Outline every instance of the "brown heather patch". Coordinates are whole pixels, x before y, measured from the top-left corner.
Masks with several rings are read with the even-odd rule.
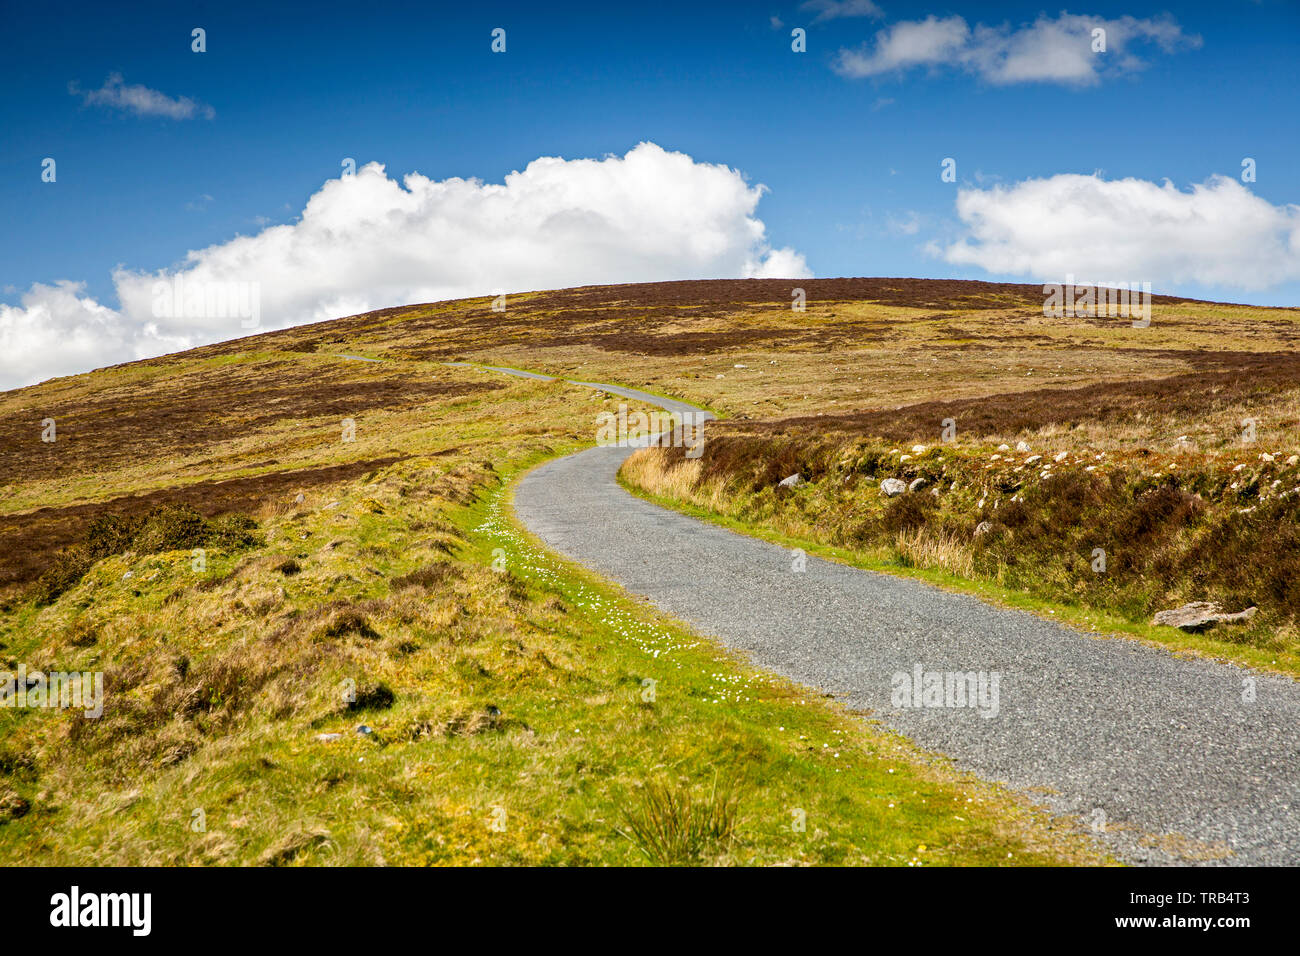
[[[1091,385],[1078,388],[1039,389],[953,401],[929,401],[894,409],[800,417],[746,426],[744,430],[756,437],[787,436],[797,445],[817,444],[827,432],[876,436],[892,441],[931,443],[938,438],[944,419],[953,418],[962,438],[1012,435],[1054,426],[1070,429],[1084,423],[1114,425],[1142,416],[1201,422],[1227,407],[1265,405],[1276,397],[1300,391],[1300,353],[1220,353],[1194,357],[1208,370],[1150,380]],[[1296,421],[1274,422],[1279,429],[1296,426]]]
[[[0,485],[77,474],[88,470],[109,471],[136,461],[175,458],[292,423],[359,416],[369,410],[409,408],[436,401],[488,392],[503,387],[496,381],[438,381],[417,373],[374,363],[267,360],[195,369],[118,389],[109,382],[103,390],[63,400],[53,387],[35,394],[26,388],[0,395]],[[41,442],[41,421],[48,417],[56,420],[57,441]],[[277,442],[267,441],[269,451]]]
[[[208,518],[234,512],[254,513],[287,500],[300,491],[349,481],[403,459],[390,457],[315,468],[286,471],[220,481],[207,481],[99,502],[44,509],[17,515],[0,515],[0,596],[34,580],[52,565],[58,552],[83,539],[92,523],[105,515],[117,515],[126,519],[141,517],[161,507],[187,507]]]
[[[706,354],[745,345],[828,347],[881,339],[884,326],[851,318],[819,328],[801,328],[801,313],[790,313],[791,289],[804,288],[811,308],[842,303],[864,303],[906,309],[969,311],[1020,309],[1042,312],[1042,285],[894,278],[845,278],[796,280],[698,280],[591,287],[510,294],[504,314],[491,312],[491,299],[461,300],[389,308],[317,325],[311,334],[300,329],[265,334],[256,338],[259,347],[320,352],[344,350],[349,342],[375,341],[388,355],[435,360],[456,359],[468,351],[519,344],[535,348],[592,346],[618,353],[664,357]],[[188,353],[199,357],[216,356],[247,348],[252,338],[207,347]],[[739,313],[746,315],[746,325],[720,329],[699,327],[729,319]],[[1170,296],[1153,296],[1154,303],[1169,305],[1185,301]],[[756,315],[769,327],[752,328]]]

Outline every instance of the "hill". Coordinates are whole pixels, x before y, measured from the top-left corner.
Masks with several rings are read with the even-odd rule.
[[[519,380],[444,362],[510,366],[675,395],[721,414],[701,463],[668,449],[640,453],[626,475],[645,494],[906,572],[932,571],[1081,609],[1106,626],[1140,622],[1158,602],[1200,594],[1261,607],[1255,624],[1210,648],[1252,660],[1295,660],[1294,520],[1297,312],[1155,298],[1148,328],[1118,317],[1044,317],[1041,286],[895,279],[709,281],[584,288],[509,296],[503,313],[485,298],[400,307],[226,342],[0,394],[0,651],[9,670],[102,672],[106,705],[99,719],[45,709],[0,709],[0,858],[72,863],[870,862],[1036,862],[1096,859],[1086,839],[1006,793],[959,776],[837,707],[749,667],[535,546],[509,519],[509,481],[536,462],[593,442],[596,416],[620,400],[566,383]],[[1113,574],[1099,582],[1083,570],[1097,535],[1110,536]],[[944,492],[883,500],[876,486],[888,473]],[[789,493],[774,484],[797,470],[807,485]],[[805,290],[806,311],[791,309],[794,286]],[[944,419],[957,422],[954,441],[941,440]]]

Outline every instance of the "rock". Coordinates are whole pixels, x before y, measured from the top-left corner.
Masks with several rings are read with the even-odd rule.
[[[365,736],[373,735],[373,730],[368,726],[363,724],[356,726],[355,731],[358,735]]]
[[[1001,444],[995,449],[999,452],[1004,452],[1010,450],[1010,446],[1006,444]]]
[[[917,455],[922,454],[927,450],[925,445],[918,444],[913,446],[911,450],[913,454]]]
[[[1225,613],[1219,604],[1212,602],[1193,602],[1179,608],[1158,612],[1151,621],[1155,625],[1177,627],[1188,632],[1197,632],[1206,630],[1220,623],[1242,623],[1254,617],[1258,609],[1252,606],[1235,613]]]
[[[340,733],[322,733],[315,735],[314,739],[319,742],[332,742],[341,739],[343,735]]]
[[[1259,460],[1265,462],[1271,463],[1275,460],[1273,455],[1269,453],[1261,453],[1259,456]]]
[[[902,480],[895,478],[887,478],[881,481],[880,486],[881,492],[888,497],[893,497],[902,494],[907,490],[907,486]]]
[[[293,503],[301,505],[305,502],[305,495],[302,493],[296,495]]]
[[[742,364],[734,364],[732,368],[739,369],[746,369],[748,365]]]
[[[991,532],[992,526],[990,522],[986,521],[981,521],[976,527],[974,531],[974,536],[978,537]]]
[[[800,473],[795,473],[783,479],[778,483],[778,487],[795,487],[803,483],[803,479]]]
[[[1292,455],[1286,460],[1285,464],[1289,467],[1293,467],[1300,462],[1300,455]]]
[[[1032,455],[1025,459],[1025,464],[1032,464],[1040,460],[1041,460],[1042,455]]]
[[[918,477],[909,484],[907,490],[910,492],[914,492],[926,483],[924,478],[920,478]]]
[[[1058,454],[1053,458],[1054,462],[1059,463],[1065,460],[1068,456],[1068,452],[1063,451]]]
[[[1027,442],[1021,441],[1016,444],[1016,452],[1029,452],[1031,449]]]

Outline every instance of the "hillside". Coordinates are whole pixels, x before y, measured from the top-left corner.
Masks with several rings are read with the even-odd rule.
[[[0,652],[8,669],[103,671],[105,715],[0,710],[0,856],[17,863],[38,847],[50,863],[1060,862],[1098,859],[1087,838],[1008,793],[963,777],[832,703],[759,671],[538,548],[509,518],[509,481],[535,463],[594,442],[596,416],[623,400],[568,383],[519,380],[446,361],[506,366],[672,394],[719,413],[700,462],[669,448],[638,453],[625,480],[663,501],[899,572],[943,574],[950,586],[992,586],[1114,629],[1294,671],[1300,603],[1296,581],[1297,311],[1155,298],[1149,328],[1116,317],[1045,318],[1041,287],[952,281],[848,279],[803,281],[807,311],[791,310],[792,281],[709,281],[573,289],[510,296],[503,313],[484,298],[401,307],[250,337],[0,394]],[[1260,607],[1249,627],[1193,638],[1143,624],[1158,604],[1205,598]],[[878,482],[895,474],[927,491],[884,500]],[[1087,569],[1096,541],[1113,557],[1106,577]],[[791,492],[775,484],[793,472],[805,483]],[[807,831],[790,828],[793,809],[807,814]]]

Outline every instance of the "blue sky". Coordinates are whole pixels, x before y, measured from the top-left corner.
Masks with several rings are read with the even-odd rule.
[[[1000,81],[978,67],[933,60],[855,77],[836,67],[843,48],[871,54],[877,35],[901,22],[961,17],[973,32],[980,24],[1011,34],[1063,8],[1021,3],[937,5],[878,0],[882,15],[815,19],[819,9],[792,4],[657,3],[644,9],[557,4],[359,4],[354,1],[294,7],[263,3],[136,4],[129,10],[53,3],[10,5],[0,52],[6,78],[0,93],[0,209],[8,226],[0,237],[0,302],[16,305],[34,283],[84,282],[83,295],[116,310],[115,267],[147,273],[177,268],[186,253],[296,219],[345,157],[381,163],[394,180],[414,170],[435,181],[457,176],[497,183],[542,155],[571,159],[622,156],[642,141],[735,169],[768,189],[752,214],[765,225],[768,244],[797,250],[815,275],[897,275],[1049,281],[1057,276],[1002,271],[942,254],[972,228],[956,211],[959,189],[985,190],[1068,173],[1163,182],[1185,191],[1217,174],[1239,179],[1243,157],[1256,159],[1258,179],[1244,188],[1284,215],[1299,200],[1300,5],[1278,0],[1217,4],[1088,3],[1067,9],[1105,21],[1170,17],[1183,38],[1170,49],[1138,40],[1108,61],[1098,83]],[[1267,304],[1300,305],[1300,277],[1287,262],[1243,288],[1226,272],[1211,281],[1143,274],[1139,255],[1133,275],[1094,278],[1155,279],[1156,290]],[[169,98],[199,103],[191,119],[149,115],[84,100],[114,73]],[[207,31],[207,52],[191,52],[190,30],[199,25]],[[792,53],[790,30],[806,28],[808,53]],[[492,54],[490,30],[507,29],[507,52]],[[42,158],[57,159],[57,182],[40,181]],[[956,183],[941,182],[940,162],[956,159]],[[1119,70],[1119,55],[1136,55],[1142,65]]]

